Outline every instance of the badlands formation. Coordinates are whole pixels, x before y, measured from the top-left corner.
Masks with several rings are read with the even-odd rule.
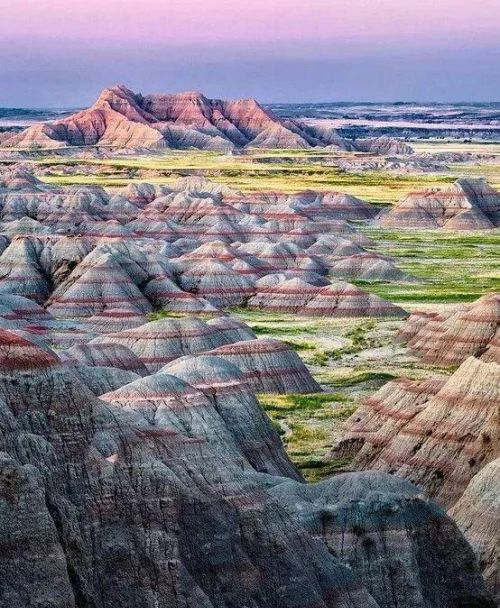
[[[196,148],[206,150],[231,151],[247,147],[260,148],[303,149],[314,147],[331,147],[339,149],[379,153],[407,154],[413,152],[411,147],[386,137],[352,140],[343,138],[333,129],[309,125],[297,119],[281,119],[252,99],[229,101],[209,99],[199,92],[143,95],[135,93],[121,84],[103,90],[96,102],[90,108],[53,123],[39,123],[18,134],[2,139],[2,146],[16,148],[59,148],[69,146],[96,146],[115,149],[160,150],[167,148]]]
[[[312,390],[312,380],[298,358],[263,350],[247,328],[218,322],[211,327],[199,320],[165,321],[153,331],[145,329],[146,340],[131,340],[128,347],[105,336],[87,346],[55,351],[46,346],[47,335],[65,330],[36,304],[14,295],[2,303],[4,329],[0,329],[0,408],[2,424],[0,493],[2,605],[19,608],[31,605],[65,607],[231,607],[235,606],[310,607],[493,607],[471,549],[451,518],[410,483],[382,472],[351,472],[308,486],[289,460],[274,429],[255,398],[251,376],[275,365],[292,370],[296,365],[295,382],[302,378],[304,390]],[[81,374],[85,369],[98,381],[107,373],[113,386],[94,392]],[[207,354],[181,356],[185,349],[198,352],[243,338],[234,345],[256,343],[255,349],[217,347]],[[158,355],[160,331],[172,336],[173,351]],[[169,363],[157,371],[157,366],[170,358]]]
[[[292,196],[280,195],[248,196],[197,178],[181,179],[172,186],[134,184],[113,193],[93,186],[60,188],[46,186],[24,169],[7,169],[0,178],[0,228],[3,233],[0,243],[0,293],[27,297],[43,305],[54,316],[66,319],[84,319],[116,309],[143,317],[157,307],[167,311],[200,314],[214,314],[227,307],[245,305],[251,308],[286,311],[315,316],[348,316],[397,317],[405,314],[401,308],[346,281],[354,279],[414,280],[396,267],[391,259],[366,250],[361,244],[363,239],[346,220],[374,217],[373,208],[357,198],[326,193],[306,192]],[[326,276],[332,268],[332,281]]]
[[[471,230],[490,229],[500,227],[500,194],[491,187],[484,179],[460,179],[447,188],[430,190],[412,193],[380,217],[380,225],[388,227],[430,229],[443,228],[447,230]]]
[[[345,424],[345,435],[334,448],[332,456],[348,457],[355,470],[380,470],[410,480],[450,512],[474,548],[491,591],[500,600],[500,555],[498,541],[500,537],[498,461],[500,457],[500,294],[490,294],[449,314],[415,313],[406,321],[398,335],[398,340],[407,341],[410,349],[425,362],[447,366],[454,365],[457,369],[451,376],[435,375],[422,380],[397,379],[386,384],[360,407]]]
[[[499,194],[484,181],[467,177],[447,187],[410,194],[388,211],[330,186],[289,193],[261,188],[238,189],[195,175],[146,183],[127,175],[125,185],[113,182],[113,165],[67,164],[58,184],[38,162],[55,149],[85,154],[114,150],[124,154],[190,148],[249,155],[252,148],[348,152],[372,169],[390,154],[408,168],[414,150],[405,142],[386,137],[347,138],[321,124],[276,116],[252,100],[229,102],[208,99],[198,93],[141,96],[121,86],[105,90],[91,108],[52,123],[41,123],[1,137],[6,156],[0,172],[0,608],[439,608],[495,608],[499,595],[500,298],[491,292],[471,303],[416,310],[412,300],[375,295],[382,284],[425,293],[430,280],[379,249],[377,238],[394,228],[443,229],[451,234],[493,235],[500,219]],[[297,425],[285,416],[303,404],[305,414],[330,398],[347,409],[334,409],[332,416],[345,421],[340,440],[327,446],[335,474],[309,484],[285,450],[290,437],[314,440],[323,429]],[[413,377],[401,378],[364,367],[366,399],[358,406],[352,380],[327,375],[364,360],[370,362],[392,358]],[[262,407],[271,395],[281,418],[270,418]],[[332,346],[332,327],[352,328]],[[426,252],[415,247],[407,253],[424,261]],[[97,185],[100,172],[110,171],[105,187]],[[378,331],[382,339],[371,342],[367,334]],[[13,163],[22,150],[26,164]]]

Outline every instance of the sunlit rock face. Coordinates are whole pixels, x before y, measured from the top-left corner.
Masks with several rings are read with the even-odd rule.
[[[449,511],[473,547],[492,594],[498,596],[499,565],[498,556],[498,518],[499,500],[497,475],[500,440],[500,366],[497,362],[468,357],[451,377],[433,376],[425,380],[397,379],[386,384],[357,410],[346,423],[344,436],[332,451],[332,457],[350,457],[354,469],[384,471],[413,482],[425,492]]]
[[[199,92],[188,92],[177,94],[162,93],[143,96],[132,91],[120,84],[103,90],[96,102],[89,108],[58,121],[36,124],[2,142],[5,146],[13,148],[39,147],[44,148],[59,148],[69,146],[104,146],[117,149],[158,150],[166,148],[194,148],[227,152],[246,147],[285,149],[305,149],[318,146],[387,154],[410,154],[414,151],[406,144],[388,137],[360,140],[349,140],[340,136],[334,129],[308,125],[299,120],[284,120],[265,109],[254,98],[231,101],[209,99]]]
[[[424,489],[426,493],[448,508],[458,500],[474,475],[486,464],[497,456],[499,443],[500,365],[469,357],[449,379],[438,378],[422,381],[395,381],[387,384],[371,397],[346,423],[347,433],[337,450],[349,450],[355,455],[354,466],[365,469],[375,468],[393,473],[410,480]]]
[[[473,355],[484,361],[500,363],[500,293],[491,293],[470,304],[464,305],[452,311],[435,313],[431,312],[415,312],[402,327],[398,335],[398,340],[407,344],[411,351],[425,362],[443,365],[456,365],[462,363],[468,356]]]

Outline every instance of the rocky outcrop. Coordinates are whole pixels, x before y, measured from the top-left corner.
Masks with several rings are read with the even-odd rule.
[[[382,299],[374,294],[370,294],[349,283],[343,282],[334,283],[323,286],[317,286],[297,277],[289,278],[281,273],[268,275],[256,283],[256,295],[250,298],[247,303],[250,308],[262,309],[278,312],[296,313],[305,316],[344,317],[401,317],[406,314],[402,309]]]
[[[458,180],[452,185],[444,189],[436,189],[412,193],[388,211],[380,215],[378,222],[381,226],[403,228],[439,229],[443,228],[449,230],[477,230],[490,229],[500,226],[500,194],[491,187],[485,180],[466,178]]]
[[[345,435],[332,451],[332,456],[350,460],[352,468],[382,470],[410,480],[447,508],[473,547],[492,594],[498,597],[499,587],[498,514],[499,505],[498,480],[498,463],[500,439],[500,365],[469,357],[450,378],[436,376],[423,380],[400,379],[389,382],[365,402],[346,423]]]
[[[76,345],[67,350],[60,353],[63,360],[75,366],[84,365],[94,367],[111,367],[133,372],[142,376],[148,374],[147,369],[140,359],[128,348],[120,344],[83,344]]]
[[[0,170],[0,218],[6,234],[0,236],[0,294],[26,297],[44,305],[54,317],[69,320],[93,319],[98,334],[108,321],[120,329],[119,319],[142,319],[157,308],[175,313],[212,315],[227,307],[251,305],[276,310],[279,305],[267,290],[279,274],[286,281],[299,279],[312,285],[306,289],[314,301],[304,300],[300,315],[401,316],[403,312],[389,303],[349,284],[331,284],[327,276],[357,280],[416,280],[398,269],[390,258],[367,252],[363,247],[370,244],[348,221],[373,218],[375,210],[362,200],[335,192],[303,192],[292,195],[269,193],[248,196],[199,178],[181,179],[169,187],[138,183],[118,191],[109,191],[93,186],[58,188],[45,186],[23,168]],[[17,235],[23,220],[29,220],[34,233]],[[293,288],[292,284],[278,287],[277,297]],[[291,302],[290,312],[298,308]]]
[[[483,360],[500,363],[500,294],[492,293],[482,297],[474,303],[461,306],[456,310],[438,313],[426,312],[414,312],[402,327],[397,337],[399,341],[407,343],[410,350],[425,362],[443,365],[458,365],[471,355],[475,356]]]
[[[209,99],[200,93],[192,92],[177,94],[158,94],[141,96],[120,85],[104,90],[91,108],[70,116],[57,122],[38,124],[7,140],[4,145],[17,148],[42,147],[46,148],[66,146],[111,146],[116,148],[159,149],[167,147],[212,149],[226,151],[245,146],[302,148],[310,146],[308,135],[302,135],[298,126],[289,127],[253,100],[242,100],[231,102]]]
[[[258,402],[247,378],[240,369],[225,359],[211,355],[181,357],[166,366],[161,371],[180,378],[203,393],[208,398],[224,421],[238,446],[255,469],[272,474],[294,478],[300,480],[300,476],[284,454],[280,440]]]
[[[450,510],[450,514],[464,534],[478,558],[481,570],[490,590],[496,601],[500,600],[500,476],[500,457],[488,464],[478,473],[474,476],[459,500]]]
[[[381,137],[367,138],[359,138],[354,140],[354,143],[357,150],[374,154],[393,155],[412,155],[414,152],[413,148],[408,144],[402,140],[387,136],[379,136]]]
[[[303,393],[318,392],[322,389],[313,378],[300,358],[294,350],[283,342],[273,339],[259,339],[257,340],[248,340],[222,346],[208,352],[208,354],[217,356],[237,366],[242,372],[245,379],[256,392],[273,393]]]
[[[51,123],[36,124],[19,133],[6,137],[2,145],[18,149],[43,148],[59,148],[67,146],[95,146],[118,149],[159,150],[166,148],[194,148],[227,152],[245,147],[303,149],[317,146],[341,149],[355,149],[372,153],[409,154],[413,151],[406,143],[390,138],[380,138],[351,141],[340,136],[334,129],[308,125],[299,120],[283,120],[252,99],[229,101],[209,99],[199,92],[188,92],[176,94],[154,94],[145,96],[133,92],[121,84],[103,90],[95,103],[88,109]]]
[[[374,471],[355,474],[340,474],[311,486],[287,480],[271,490],[291,516],[299,520],[310,533],[323,539],[331,553],[350,565],[361,578],[369,581],[368,588],[380,607],[399,606],[407,608],[421,605],[438,606],[444,604],[462,606],[473,605],[475,601],[468,585],[457,582],[457,587],[451,590],[442,584],[444,579],[455,578],[452,555],[466,555],[472,567],[475,558],[464,540],[456,537],[456,525],[437,506],[422,498],[415,486],[403,480]],[[443,566],[439,574],[434,569],[434,562],[441,559]],[[381,520],[385,522],[383,528],[378,527]],[[426,582],[425,587],[419,583],[423,578]],[[377,570],[377,576],[370,575]]]
[[[0,576],[3,602],[14,608],[37,604],[69,608],[92,606],[99,608],[143,606],[293,608],[377,608],[416,608],[461,606],[493,608],[468,546],[447,515],[411,486],[383,474],[350,474],[311,486],[304,484],[288,461],[263,414],[246,432],[246,423],[256,405],[247,391],[240,402],[235,385],[242,380],[232,366],[214,365],[214,378],[206,378],[204,363],[181,365],[177,371],[199,385],[199,389],[173,374],[160,373],[137,380],[97,399],[69,369],[33,346],[29,368],[15,356],[3,357],[0,372]],[[270,447],[261,461],[253,462],[252,442]],[[11,350],[11,337],[1,335],[2,352]],[[281,474],[264,472],[269,466]]]
[[[336,260],[332,260],[329,273],[331,277],[336,277],[348,280],[377,281],[392,282],[416,282],[418,280],[397,268],[393,262],[379,255],[366,252],[358,255],[352,255]]]
[[[137,356],[150,371],[156,371],[169,362],[181,356],[202,353],[223,345],[240,340],[252,340],[255,336],[248,326],[232,327],[230,332],[226,326],[221,327],[216,325],[206,323],[199,318],[166,319],[151,322],[136,328],[106,335],[92,340],[91,345],[102,345],[112,344],[125,346]]]
[[[355,468],[384,470],[408,479],[423,488],[426,493],[448,508],[456,503],[475,474],[498,455],[500,440],[500,365],[481,361],[470,356],[445,383],[441,378],[424,381],[396,381],[383,387],[359,410],[346,423],[346,434],[333,453],[354,456],[353,464]]]

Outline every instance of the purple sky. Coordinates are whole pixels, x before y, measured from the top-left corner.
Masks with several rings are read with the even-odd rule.
[[[144,92],[198,89],[211,96],[229,97],[254,96],[263,101],[395,100],[500,100],[500,0],[295,0],[0,0],[0,105],[43,106],[78,106],[90,103],[102,87],[119,82]]]

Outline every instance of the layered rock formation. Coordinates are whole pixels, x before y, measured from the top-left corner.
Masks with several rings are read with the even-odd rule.
[[[301,308],[300,314],[348,316],[400,316],[405,313],[395,306],[347,283],[331,283],[325,278],[329,275],[350,280],[412,280],[396,267],[393,260],[363,249],[371,244],[357,232],[348,220],[374,218],[375,209],[361,200],[336,193],[304,192],[292,195],[270,193],[249,196],[201,179],[180,179],[170,187],[139,183],[111,193],[99,187],[54,188],[44,185],[21,165],[0,172],[0,293],[25,297],[44,305],[58,319],[94,319],[98,325],[115,320],[120,330],[119,318],[141,318],[158,308],[178,313],[213,314],[226,307],[246,305],[275,309],[279,307],[269,290],[279,275],[279,283],[303,280],[311,297]],[[294,287],[291,283],[276,286],[278,296]],[[31,221],[29,233],[19,234],[20,223]],[[288,312],[297,312],[298,306],[291,299]]]
[[[63,359],[76,367],[82,365],[87,365],[93,367],[111,367],[133,372],[142,376],[147,375],[147,369],[143,362],[128,348],[120,344],[83,344],[74,346],[63,352]]]
[[[446,381],[440,378],[423,381],[394,381],[383,387],[374,395],[347,422],[347,434],[336,449],[337,453],[350,453],[354,458],[354,468],[385,470],[411,480],[448,508],[458,500],[474,475],[498,454],[500,442],[500,364],[486,363],[471,357]]]
[[[442,365],[458,365],[468,357],[474,355],[482,360],[500,363],[500,294],[492,293],[484,296],[472,304],[462,305],[456,310],[436,313],[428,312],[418,312],[413,313],[398,333],[398,340],[407,344],[411,351],[427,363],[434,363]]]
[[[481,570],[490,589],[497,602],[500,601],[500,464],[500,457],[488,464],[472,478],[463,495],[450,511],[451,517],[455,520],[478,557]]]
[[[247,303],[250,308],[264,309],[279,312],[291,312],[303,315],[310,315],[330,317],[357,317],[366,315],[372,317],[388,317],[405,316],[405,311],[385,301],[374,294],[370,294],[351,284],[343,282],[334,283],[320,287],[300,278],[288,278],[279,273],[267,276],[256,282],[256,295],[250,298]]]
[[[15,608],[31,605],[108,608],[168,606],[284,608],[362,608],[493,607],[466,542],[446,514],[409,484],[380,473],[353,473],[312,486],[303,483],[283,451],[265,415],[254,411],[258,407],[240,372],[230,364],[213,358],[181,361],[176,368],[131,382],[98,399],[58,358],[32,343],[28,365],[24,354],[29,346],[2,332],[0,378],[0,571],[2,604]]]
[[[405,228],[438,229],[443,228],[449,230],[474,230],[491,229],[500,226],[500,194],[496,191],[483,179],[458,179],[453,185],[443,189],[435,189],[412,193],[407,196],[403,200],[381,215],[378,221],[383,226]]]
[[[377,153],[407,154],[412,152],[410,147],[400,142],[378,139],[353,141],[342,138],[333,130],[307,125],[297,120],[285,120],[281,119],[252,99],[229,101],[210,99],[197,92],[188,92],[177,94],[154,94],[145,96],[133,92],[121,84],[103,90],[96,102],[88,109],[52,123],[39,123],[4,140],[1,145],[16,148],[58,148],[68,146],[94,146],[117,149],[124,148],[158,150],[165,148],[195,148],[211,150],[228,151],[248,146],[262,148],[286,148],[301,149],[316,146],[330,146],[342,149],[355,149]]]
[[[321,391],[319,384],[315,381],[298,355],[292,348],[283,342],[273,339],[259,339],[233,343],[216,348],[207,353],[221,358],[235,365],[241,370],[246,381],[256,392],[273,393],[308,393]]]
[[[169,362],[181,356],[202,353],[223,345],[241,340],[252,340],[256,337],[250,329],[242,324],[228,328],[220,325],[213,321],[205,322],[197,318],[183,318],[179,319],[167,319],[151,322],[132,329],[106,335],[93,340],[90,345],[103,346],[109,344],[121,345],[132,351],[146,366],[151,371],[156,371]]]
[[[474,601],[465,584],[453,591],[445,590],[433,570],[436,558],[445,553],[460,555],[467,551],[467,546],[459,539],[452,540],[456,526],[451,520],[442,521],[438,507],[430,511],[420,501],[415,486],[395,477],[371,471],[357,474],[341,474],[311,486],[288,481],[273,488],[273,495],[277,497],[290,515],[299,520],[310,533],[323,539],[332,554],[347,562],[363,580],[371,580],[367,587],[381,607],[426,605],[473,605]],[[446,560],[442,572],[446,578],[452,574],[454,566]],[[426,579],[425,589],[419,585],[419,579]],[[378,524],[382,519],[385,523],[382,530]],[[379,575],[372,578],[375,569]],[[380,491],[381,481],[385,489]]]
[[[425,493],[447,507],[473,546],[493,594],[498,595],[499,568],[498,553],[498,527],[495,515],[500,507],[498,484],[494,478],[500,453],[500,364],[469,357],[450,378],[436,376],[423,381],[401,379],[389,382],[363,404],[346,423],[345,435],[331,453],[336,457],[349,458],[354,469],[386,471],[409,480],[421,487]]]

